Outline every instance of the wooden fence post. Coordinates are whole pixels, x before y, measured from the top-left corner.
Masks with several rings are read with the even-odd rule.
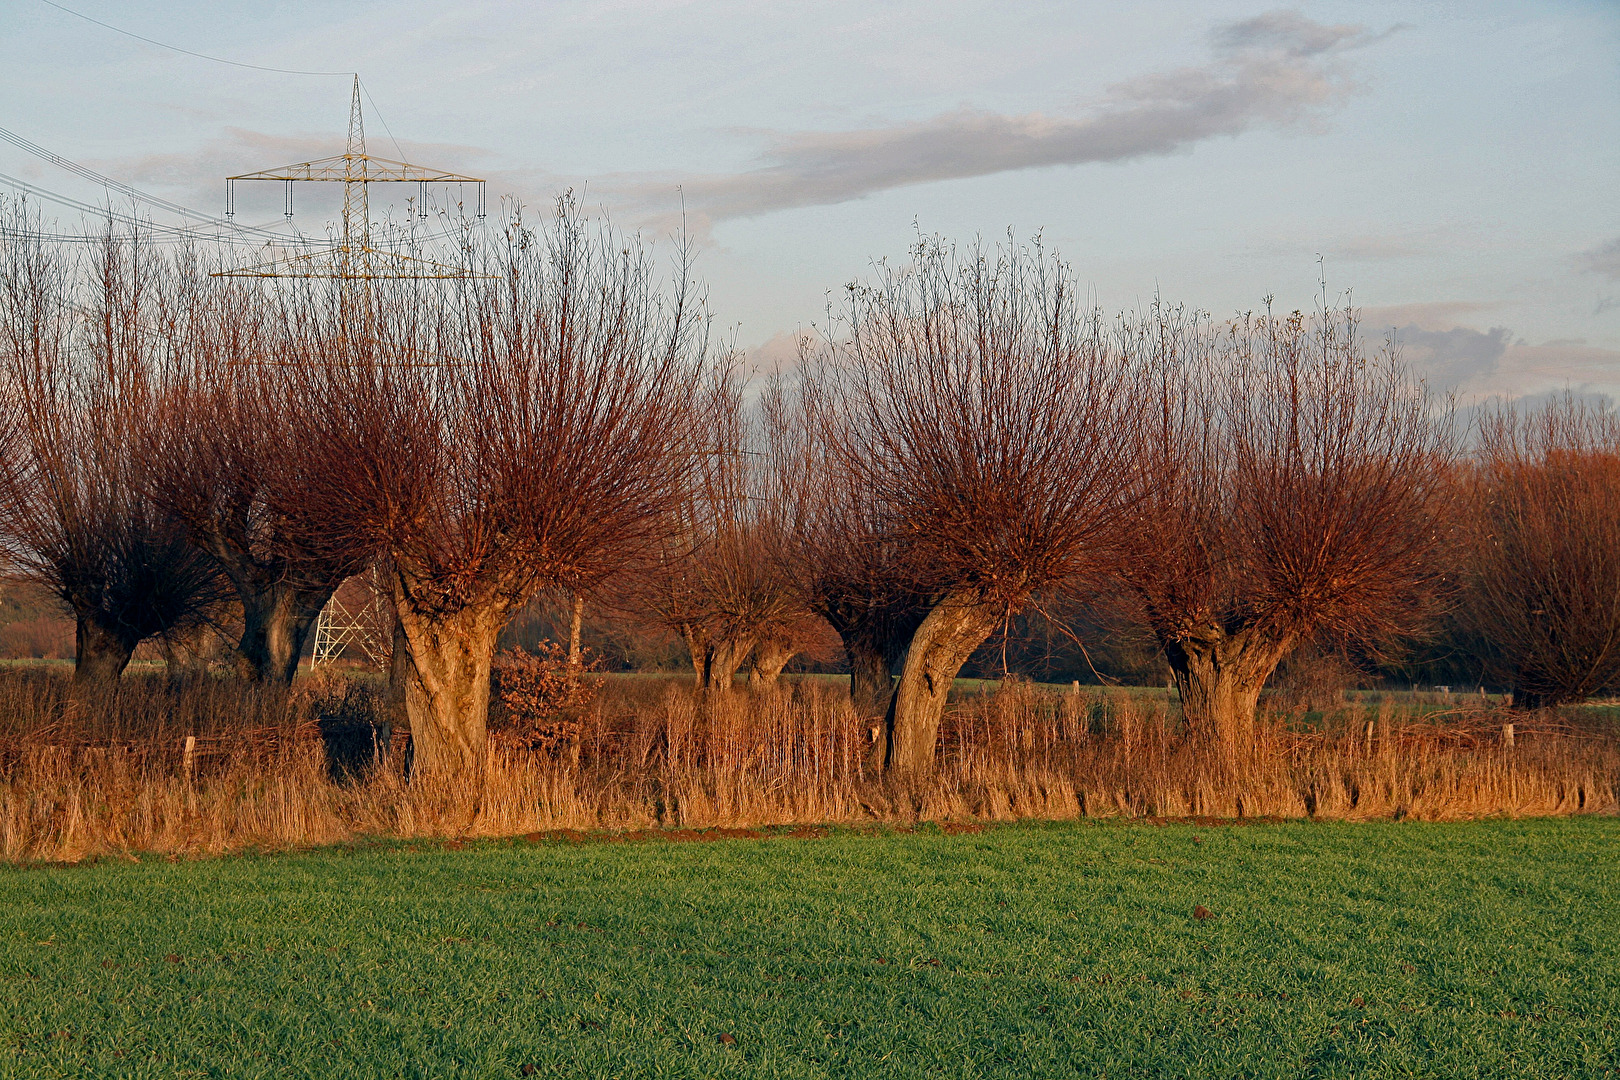
[[[183,769],[187,783],[191,782],[193,776],[196,739],[194,735],[188,735],[185,740],[183,755]]]
[[[1513,723],[1503,724],[1502,733],[1503,744],[1505,748],[1513,749],[1515,735]]]

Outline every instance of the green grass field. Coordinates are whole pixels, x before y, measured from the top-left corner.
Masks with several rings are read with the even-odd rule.
[[[0,1076],[504,1077],[508,1076],[1007,1077],[1111,1076],[1576,1077],[1615,1075],[1620,1061],[1620,821],[1608,818],[1465,824],[1302,824],[1219,827],[1083,824],[1009,826],[969,835],[836,833],[828,839],[736,839],[710,843],[401,845],[219,860],[0,870]]]

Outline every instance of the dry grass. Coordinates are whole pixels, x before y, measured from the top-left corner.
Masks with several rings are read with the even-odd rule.
[[[1390,704],[1350,706],[1308,725],[1302,715],[1269,717],[1258,745],[1240,758],[1213,761],[1193,751],[1164,701],[1123,693],[1052,693],[1020,683],[964,699],[947,717],[939,770],[927,781],[903,785],[868,775],[863,766],[871,726],[853,714],[843,688],[810,679],[762,696],[699,697],[675,678],[613,681],[583,719],[578,756],[494,750],[481,811],[470,827],[442,812],[445,793],[406,779],[403,738],[367,744],[376,695],[364,681],[304,680],[292,696],[272,696],[234,680],[206,679],[172,685],[159,677],[129,677],[114,698],[76,699],[62,673],[35,670],[0,673],[0,857],[14,861],[69,860],[130,852],[209,853],[318,844],[366,836],[512,835],[548,830],[1079,817],[1279,817],[1448,819],[1614,812],[1620,788],[1620,741],[1612,730],[1549,713],[1527,719],[1479,705],[1422,713]],[[362,731],[362,774],[336,777],[321,737],[324,727]],[[1502,735],[1507,721],[1516,724],[1511,748]]]

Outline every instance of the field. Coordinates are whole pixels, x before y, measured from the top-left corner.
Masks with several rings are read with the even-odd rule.
[[[1610,1076],[1620,1067],[1620,820],[1587,817],[1532,821],[1194,825],[1023,823],[970,832],[868,830],[697,843],[597,843],[553,835],[512,842],[388,842],[278,855],[0,869],[0,1076],[493,1077],[509,1076],[1010,1077],[1114,1076],[1531,1077]]]

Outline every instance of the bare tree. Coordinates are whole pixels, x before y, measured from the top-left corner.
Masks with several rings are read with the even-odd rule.
[[[137,451],[136,435],[151,419],[141,377],[158,336],[149,325],[153,279],[163,268],[138,237],[118,238],[109,230],[87,263],[72,259],[43,239],[37,221],[18,209],[0,230],[0,359],[4,398],[17,410],[19,425],[0,475],[0,535],[12,566],[52,591],[76,619],[76,679],[84,683],[117,679],[138,644],[148,638],[184,635],[208,622],[225,596],[211,561],[189,544],[181,526],[144,496],[144,478],[151,466]]]
[[[1132,417],[1138,374],[1109,348],[1094,316],[1080,305],[1066,267],[1039,251],[1011,247],[961,258],[939,243],[924,243],[915,250],[913,265],[902,272],[884,272],[875,285],[850,287],[842,326],[826,343],[812,377],[827,402],[820,430],[861,502],[876,509],[882,535],[904,555],[928,610],[912,634],[888,714],[884,761],[887,768],[916,773],[932,769],[938,724],[954,677],[969,656],[1036,588],[1105,565],[1108,540],[1130,494]]]
[[[862,716],[880,718],[887,713],[893,692],[893,679],[911,638],[929,609],[927,600],[893,530],[870,492],[843,466],[829,441],[821,436],[827,406],[814,379],[794,387],[777,378],[761,399],[770,475],[780,522],[780,557],[803,605],[830,626],[841,639],[849,669],[851,702]],[[808,351],[801,356],[802,370],[812,361]]]
[[[1479,419],[1478,463],[1466,474],[1469,511],[1463,622],[1482,645],[1488,674],[1512,687],[1516,707],[1539,708],[1580,701],[1620,683],[1620,419],[1608,409],[1566,395],[1531,413],[1509,406],[1487,412]]]
[[[341,582],[363,569],[363,561],[348,550],[328,545],[321,522],[277,513],[285,487],[305,471],[322,465],[308,456],[305,439],[311,420],[298,411],[302,399],[287,393],[285,373],[276,367],[290,323],[272,295],[256,283],[210,276],[202,259],[189,252],[161,300],[166,342],[162,363],[153,376],[154,421],[137,433],[142,454],[153,466],[147,471],[149,496],[184,524],[193,542],[216,561],[241,603],[243,619],[237,662],[247,675],[272,684],[289,685],[319,613]],[[300,526],[321,530],[312,536],[298,533]]]
[[[639,612],[642,619],[679,634],[687,644],[699,685],[710,691],[730,692],[739,669],[751,659],[748,684],[755,690],[773,684],[785,663],[800,649],[814,617],[801,600],[783,559],[784,533],[782,507],[762,442],[762,423],[744,404],[742,383],[729,368],[720,373],[710,392],[712,418],[703,452],[692,465],[687,497],[665,530],[658,558],[636,581],[628,582],[621,605]]]
[[[537,231],[514,219],[498,244],[468,240],[467,276],[447,282],[374,282],[363,296],[334,297],[301,327],[297,363],[284,368],[314,423],[307,445],[313,463],[275,509],[303,536],[325,531],[335,549],[353,555],[384,554],[404,652],[405,704],[419,773],[468,779],[477,792],[484,762],[492,651],[507,614],[544,588],[565,589],[607,577],[630,553],[647,548],[653,532],[679,499],[694,446],[707,353],[707,328],[684,269],[671,290],[661,287],[644,246],[588,224],[565,199],[551,228]]]
[[[1315,317],[1246,317],[1220,329],[1187,312],[1158,307],[1124,326],[1120,340],[1157,379],[1154,404],[1142,413],[1141,492],[1123,530],[1129,552],[1121,568],[1172,667],[1189,729],[1209,744],[1230,749],[1248,744],[1260,691],[1280,660],[1304,640],[1333,640],[1371,645],[1412,628],[1423,619],[1440,584],[1446,474],[1454,453],[1449,409],[1412,381],[1392,351],[1367,356],[1351,311],[1324,310]]]

